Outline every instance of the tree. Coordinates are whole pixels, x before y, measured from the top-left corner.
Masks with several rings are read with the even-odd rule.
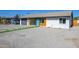
[[[17,20],[13,21],[16,23],[14,24],[19,24],[20,19],[20,15],[18,14],[16,14],[15,19]]]
[[[0,17],[0,20],[2,20],[2,17]]]
[[[20,15],[18,14],[16,14],[15,18],[18,19],[19,19]]]
[[[79,17],[75,17],[72,19],[77,20]]]

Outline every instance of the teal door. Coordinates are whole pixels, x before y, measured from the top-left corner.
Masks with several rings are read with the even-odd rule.
[[[36,19],[36,26],[39,27],[40,21],[40,19]]]

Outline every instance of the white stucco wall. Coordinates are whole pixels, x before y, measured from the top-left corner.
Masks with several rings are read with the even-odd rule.
[[[30,21],[31,20],[27,19],[27,23],[26,23],[28,27],[30,25]]]
[[[69,29],[69,18],[65,18],[67,19],[65,24],[61,24],[59,21],[59,18],[45,18],[47,19],[46,26],[47,27],[58,28],[62,28],[66,29],[64,28]]]

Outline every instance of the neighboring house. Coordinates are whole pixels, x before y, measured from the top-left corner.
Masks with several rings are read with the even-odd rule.
[[[19,19],[16,19],[12,17],[10,18],[11,17],[7,18],[6,18],[10,23],[11,24],[16,24],[25,25],[29,26],[34,25],[38,27],[45,27],[58,28],[62,28],[66,29],[64,28],[69,29],[72,25],[73,15],[71,11],[67,11],[69,12],[57,12],[45,13],[33,14],[29,14],[25,16],[20,16]]]
[[[73,26],[77,26],[78,25],[77,20],[78,19],[73,19]]]
[[[73,26],[79,26],[79,17],[75,17],[77,18],[73,19]]]
[[[71,27],[72,25],[73,15],[71,11],[67,12],[55,12],[51,13],[37,14],[30,14],[25,16],[19,17],[22,18],[27,18],[27,25],[36,25],[38,27],[46,27],[59,28],[67,28],[67,29]]]
[[[14,17],[2,17],[1,21],[0,19],[0,24],[8,24],[21,25],[26,25],[26,18],[21,18],[23,19],[19,18],[18,19]]]
[[[78,24],[79,26],[79,16],[77,22]]]

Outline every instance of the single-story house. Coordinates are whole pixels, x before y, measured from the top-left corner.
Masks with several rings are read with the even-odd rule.
[[[30,25],[36,25],[38,27],[46,27],[59,28],[67,28],[67,29],[71,27],[72,25],[73,15],[74,14],[70,11],[66,12],[56,12],[48,13],[44,13],[40,14],[42,13],[38,14],[31,14],[24,16],[20,17],[22,20],[22,18],[26,18],[27,20],[27,26]]]
[[[19,19],[16,19],[12,17],[10,18],[5,18],[8,20],[9,24],[17,24],[29,26],[34,25],[37,27],[46,27],[59,28],[64,28],[69,29],[72,25],[73,17],[73,13],[70,11],[66,11],[68,12],[57,12],[45,13],[33,14],[29,14],[24,16],[20,16]]]

